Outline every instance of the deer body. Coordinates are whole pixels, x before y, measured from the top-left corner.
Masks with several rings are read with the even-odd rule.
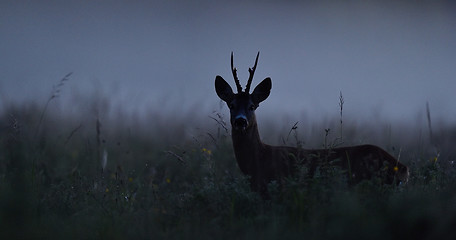
[[[391,184],[395,181],[406,183],[408,179],[408,168],[378,146],[369,145],[324,149],[314,149],[310,150],[284,146],[272,146],[265,144],[261,141],[254,111],[269,95],[272,85],[271,78],[264,79],[250,95],[249,90],[258,59],[258,54],[253,68],[249,69],[250,75],[245,91],[243,92],[236,74],[236,70],[233,66],[233,55],[231,55],[231,66],[238,92],[234,94],[228,83],[220,76],[216,76],[215,86],[218,96],[225,101],[230,109],[230,120],[232,127],[232,139],[235,156],[239,167],[244,174],[249,175],[252,190],[267,194],[267,184],[274,180],[280,181],[284,178],[294,176],[298,171],[299,164],[306,164],[311,178],[318,167],[329,163],[333,163],[346,171],[350,183],[357,183],[365,179],[370,179],[375,176],[380,177],[384,183]]]

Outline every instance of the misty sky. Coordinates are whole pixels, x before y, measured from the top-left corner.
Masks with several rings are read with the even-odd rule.
[[[410,121],[424,116],[426,101],[430,104],[433,117],[454,123],[456,119],[456,105],[454,101],[456,86],[456,4],[435,1],[350,1],[342,3],[336,1],[202,1],[0,1],[0,102],[0,108],[12,102],[32,101],[45,102],[53,86],[67,73],[74,72],[59,99],[68,110],[79,100],[97,95],[106,97],[114,108],[146,114],[150,111],[160,109],[164,112],[188,112],[200,109],[203,116],[219,108],[219,100],[214,90],[215,75],[221,75],[234,87],[230,66],[230,54],[233,50],[240,80],[244,85],[248,75],[247,69],[253,65],[257,51],[261,52],[253,86],[268,76],[272,78],[273,88],[270,96],[260,107],[261,114],[281,121],[280,114],[296,115],[297,122],[301,114],[316,120],[324,116],[337,116],[339,91],[343,93],[345,99],[344,114],[356,118]]]

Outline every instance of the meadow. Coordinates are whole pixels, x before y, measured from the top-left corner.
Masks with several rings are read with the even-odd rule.
[[[368,143],[378,144],[411,168],[409,183],[397,186],[381,185],[377,180],[366,181],[354,186],[348,186],[341,170],[321,169],[313,179],[298,177],[287,180],[282,190],[275,181],[269,185],[271,200],[265,200],[250,190],[247,177],[242,175],[236,164],[232,148],[226,108],[201,117],[173,114],[167,116],[153,110],[144,118],[129,116],[119,111],[109,111],[109,101],[102,98],[86,99],[84,103],[74,103],[82,109],[70,114],[61,109],[54,109],[53,103],[58,101],[58,84],[47,102],[5,103],[0,116],[0,239],[284,239],[456,239],[456,148],[456,127],[448,124],[423,126],[365,123],[356,121],[345,115],[343,124],[338,117],[332,121],[305,126],[291,124],[277,128],[278,120],[258,121],[265,125],[259,132],[272,143],[311,148]]]

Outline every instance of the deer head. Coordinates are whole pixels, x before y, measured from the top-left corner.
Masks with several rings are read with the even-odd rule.
[[[245,131],[256,124],[255,114],[254,113],[260,102],[264,101],[269,96],[272,85],[271,79],[269,77],[264,79],[261,83],[257,85],[251,94],[249,92],[255,70],[258,62],[259,52],[256,57],[254,68],[249,68],[249,78],[244,92],[237,76],[237,70],[233,65],[233,52],[231,55],[231,69],[237,89],[237,93],[234,93],[229,84],[220,76],[216,76],[215,83],[216,94],[224,101],[226,102],[230,110],[230,119],[233,131]]]

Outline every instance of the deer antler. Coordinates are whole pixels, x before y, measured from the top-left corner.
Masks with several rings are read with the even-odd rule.
[[[260,53],[259,51],[256,57],[255,63],[253,67],[248,69],[249,73],[249,77],[246,87],[245,92],[248,93],[249,93],[251,82],[252,82],[254,73],[256,69],[259,56],[259,52]]]
[[[241,93],[242,92],[242,88],[240,84],[239,80],[237,76],[237,70],[238,69],[234,68],[233,63],[233,51],[231,54],[231,68],[232,72],[236,85],[238,93]]]

